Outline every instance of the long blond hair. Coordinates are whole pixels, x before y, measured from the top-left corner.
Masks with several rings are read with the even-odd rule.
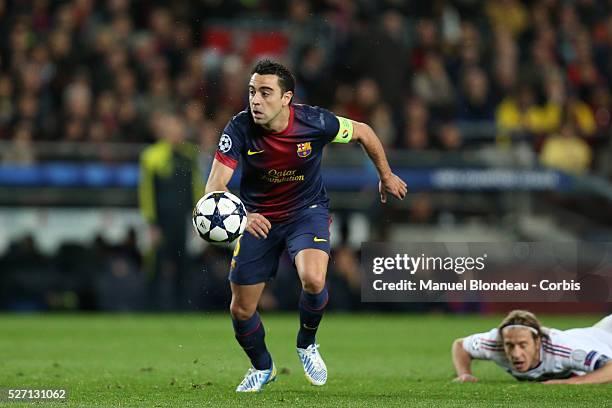
[[[532,313],[528,311],[524,310],[513,310],[504,318],[498,327],[498,332],[501,339],[503,340],[503,329],[509,326],[516,325],[523,326],[534,329],[536,333],[532,332],[533,337],[534,339],[548,337],[548,336],[544,331],[537,317]]]

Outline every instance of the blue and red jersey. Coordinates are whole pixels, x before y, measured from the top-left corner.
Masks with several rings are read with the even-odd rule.
[[[284,221],[296,212],[315,204],[327,207],[328,199],[321,175],[321,162],[324,145],[333,141],[346,143],[351,140],[353,129],[351,121],[334,115],[326,109],[294,103],[290,108],[290,115],[287,128],[281,132],[268,132],[253,122],[251,114],[248,109],[241,112],[232,118],[223,131],[215,158],[226,166],[236,169],[239,161],[243,164],[240,186],[240,196],[248,211],[260,213],[273,222]]]

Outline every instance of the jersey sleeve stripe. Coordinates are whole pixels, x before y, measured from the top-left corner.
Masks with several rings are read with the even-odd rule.
[[[570,354],[567,354],[552,350],[546,347],[543,347],[543,350],[548,353],[554,355],[570,359]]]
[[[547,346],[543,346],[545,347],[552,351],[553,351],[564,354],[569,355],[571,354],[571,352],[563,350],[560,350],[553,347]]]
[[[557,344],[553,344],[548,340],[543,340],[543,343],[556,348],[563,349],[567,350],[571,352],[573,350],[569,347],[563,346]]]
[[[567,354],[571,354],[571,349],[562,349],[558,347],[547,343],[543,343],[543,347],[545,347],[558,352]]]
[[[237,167],[238,161],[218,151],[215,154],[215,159],[217,160],[228,167],[234,169]]]
[[[550,351],[545,349],[544,351],[549,354],[550,354],[561,357],[569,359],[571,357],[568,355],[566,355]]]
[[[585,363],[583,363],[587,366],[590,366],[593,359],[597,354],[597,352],[593,350],[594,351],[589,352],[586,357],[585,359]]]
[[[481,344],[481,348],[486,350],[493,351],[503,351],[503,347],[491,347],[483,344],[482,346]]]

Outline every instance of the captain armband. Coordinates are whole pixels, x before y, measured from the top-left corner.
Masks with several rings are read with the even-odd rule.
[[[351,120],[343,117],[337,116],[339,123],[339,129],[337,134],[331,143],[348,143],[352,139],[353,133],[353,124]]]

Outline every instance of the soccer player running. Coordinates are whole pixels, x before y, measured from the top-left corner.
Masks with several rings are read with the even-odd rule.
[[[328,198],[323,183],[320,168],[323,148],[326,144],[356,142],[361,144],[376,167],[380,178],[379,186],[380,198],[384,204],[388,193],[403,200],[407,191],[407,185],[391,171],[382,146],[377,136],[368,125],[337,116],[322,108],[292,103],[294,91],[294,77],[284,65],[264,59],[254,67],[248,86],[249,107],[231,119],[223,131],[207,183],[206,192],[226,190],[238,162],[242,161],[240,196],[248,211],[248,220],[246,231],[236,245],[230,267],[229,277],[232,295],[230,310],[236,339],[250,359],[252,365],[235,391],[242,392],[260,391],[268,383],[275,379],[276,371],[272,358],[266,346],[264,327],[256,308],[266,282],[274,278],[282,251],[286,248],[297,270],[302,286],[299,304],[300,324],[297,336],[297,351],[309,383],[319,386],[327,382],[327,369],[315,342],[315,336],[328,301],[328,293],[325,282],[330,249]]]
[[[571,329],[563,331],[542,327],[534,314],[524,310],[514,310],[504,319],[498,327],[484,333],[479,333],[455,340],[452,347],[452,356],[457,376],[455,382],[475,382],[479,380],[471,374],[471,363],[473,359],[491,360],[519,380],[543,381],[547,384],[592,384],[612,382],[612,315],[606,317],[592,327]]]

